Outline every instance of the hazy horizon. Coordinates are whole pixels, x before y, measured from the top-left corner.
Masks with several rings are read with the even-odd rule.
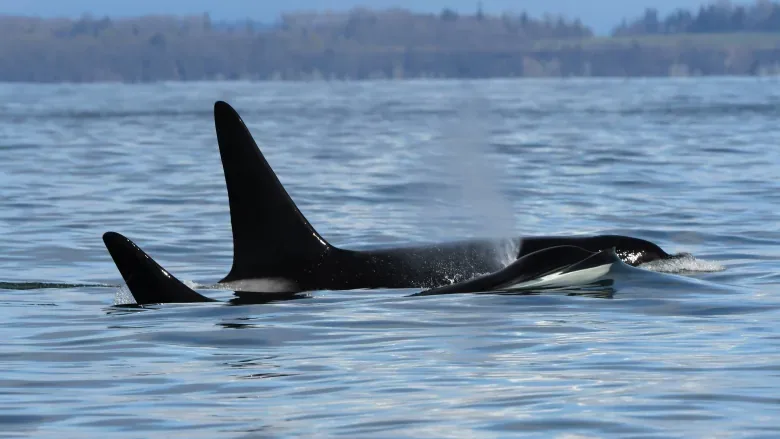
[[[272,22],[285,12],[304,10],[346,10],[358,6],[377,8],[399,7],[424,12],[435,12],[448,8],[464,13],[472,13],[477,10],[478,0],[427,1],[423,6],[419,1],[407,0],[331,0],[324,2],[320,0],[288,0],[282,4],[268,2],[249,4],[242,0],[222,0],[218,4],[205,0],[140,0],[111,3],[97,0],[73,0],[66,2],[59,0],[0,0],[0,14],[13,15],[29,15],[47,17],[77,17],[86,13],[98,16],[134,16],[150,14],[192,15],[207,12],[216,20],[250,19],[265,22]],[[495,14],[505,11],[526,11],[533,16],[541,16],[546,13],[564,15],[570,18],[577,18],[600,34],[607,33],[624,18],[632,18],[641,15],[645,8],[654,7],[664,14],[679,8],[694,8],[711,2],[700,0],[659,0],[643,2],[628,2],[624,0],[593,0],[589,3],[578,0],[528,0],[521,2],[514,0],[482,0],[482,7],[485,12]]]

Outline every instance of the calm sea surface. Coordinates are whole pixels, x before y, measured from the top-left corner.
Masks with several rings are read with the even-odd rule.
[[[780,433],[780,81],[771,79],[687,79],[683,80],[529,80],[469,82],[263,83],[210,83],[138,85],[0,85],[0,437],[226,437],[554,437],[778,437]],[[311,223],[333,244],[354,248],[451,240],[477,236],[616,233],[651,239],[670,252],[691,251],[697,260],[646,269],[643,275],[619,279],[611,299],[553,294],[521,296],[487,294],[408,298],[415,290],[314,292],[307,299],[260,305],[232,306],[221,303],[127,308],[121,278],[101,241],[102,232],[125,233],[174,274],[196,285],[211,285],[227,273],[233,256],[228,204],[212,118],[212,104],[225,99],[239,110],[272,166]],[[199,290],[212,297],[230,299],[230,291]]]

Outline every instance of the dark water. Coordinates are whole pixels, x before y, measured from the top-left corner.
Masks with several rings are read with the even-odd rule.
[[[780,88],[776,80],[736,79],[594,80],[308,84],[229,83],[144,85],[0,86],[0,364],[0,437],[468,437],[777,437],[780,432],[780,123]],[[509,233],[520,235],[618,233],[654,240],[669,252],[691,251],[698,259],[677,266],[647,267],[646,275],[621,279],[611,299],[552,294],[533,296],[483,295],[407,298],[415,290],[316,292],[308,299],[264,305],[230,306],[222,304],[166,305],[142,310],[115,306],[126,300],[119,275],[99,238],[109,229],[127,234],[174,274],[196,284],[211,284],[228,272],[232,251],[227,199],[210,111],[216,98],[235,104],[303,213],[332,244],[357,248],[387,244],[437,241]],[[213,297],[229,299],[229,291],[201,291]]]

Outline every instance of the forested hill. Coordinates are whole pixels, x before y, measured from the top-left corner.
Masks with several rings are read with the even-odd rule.
[[[618,25],[612,38],[598,38],[581,22],[557,17],[532,18],[525,14],[493,16],[479,12],[463,16],[447,9],[438,14],[417,14],[403,10],[377,11],[358,9],[343,13],[301,13],[285,15],[273,26],[252,23],[213,23],[208,16],[180,17],[152,16],[117,20],[86,17],[76,20],[0,16],[3,38],[0,42],[0,81],[53,82],[200,80],[221,79],[360,79],[375,78],[560,76],[653,76],[710,74],[771,74],[780,68],[780,6],[765,1],[750,7],[735,8],[722,2],[694,13],[679,12],[662,19],[652,9],[636,20]]]
[[[780,32],[780,3],[775,3],[765,0],[759,0],[752,4],[734,4],[728,1],[721,1],[700,7],[697,13],[681,9],[669,14],[665,17],[661,17],[656,9],[648,8],[642,17],[630,22],[624,22],[613,31],[614,36],[639,35],[715,33],[766,32]]]

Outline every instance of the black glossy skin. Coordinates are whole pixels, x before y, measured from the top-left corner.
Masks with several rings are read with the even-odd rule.
[[[449,279],[436,287],[412,295],[419,296],[494,291],[500,291],[502,287],[534,279],[554,271],[568,272],[616,262],[617,258],[612,250],[594,253],[579,247],[559,246],[543,249],[523,256],[507,267],[452,283]],[[204,296],[188,287],[168,272],[129,239],[118,233],[108,231],[102,238],[135,300],[137,305],[168,303],[183,303],[214,302],[214,300]],[[235,297],[227,303],[232,305],[257,304],[303,299],[309,297],[297,291],[273,292],[252,290],[248,291],[235,291]],[[372,282],[380,278],[373,276],[365,278],[362,272],[348,271],[346,279],[349,284],[354,280]],[[358,257],[378,258],[381,262],[388,254],[380,256],[368,253]],[[392,265],[383,267],[391,271],[380,271],[380,273],[392,272]],[[400,277],[388,276],[388,283]],[[321,278],[318,282],[326,284],[331,281]],[[425,273],[435,276],[436,270]],[[430,256],[424,252],[417,254]],[[421,275],[422,272],[411,270]],[[401,254],[407,254],[405,249]]]
[[[232,273],[219,282],[268,277],[281,277],[294,280],[299,291],[389,288],[434,288],[504,269],[506,261],[501,258],[499,247],[495,241],[477,240],[428,246],[388,248],[365,251],[346,250],[330,246],[326,248],[313,260],[299,259],[277,259],[274,264],[256,268],[246,275]],[[524,237],[521,249],[515,259],[546,249],[559,246],[575,246],[593,253],[612,248],[623,262],[635,266],[645,262],[672,257],[653,243],[639,239],[616,235],[603,235],[577,238],[553,237]]]
[[[517,255],[504,255],[507,245],[497,240],[472,240],[431,245],[388,248],[360,251],[341,249],[328,244],[314,229],[298,209],[265,159],[238,113],[225,102],[216,102],[214,109],[216,130],[229,198],[234,254],[232,271],[219,282],[246,281],[256,279],[282,279],[284,287],[265,295],[268,301],[301,298],[291,293],[306,291],[387,288],[437,288],[482,277],[462,287],[467,289],[501,280],[506,276],[527,277],[537,275],[537,267],[560,267],[570,264],[572,260],[612,248],[620,259],[631,265],[673,257],[651,242],[626,236],[610,235],[583,237],[541,237],[513,238],[511,248],[519,248]],[[183,284],[156,263],[130,240],[114,232],[104,234],[104,242],[138,304],[211,301]],[[262,303],[265,299],[257,299],[245,293],[241,293],[247,300]],[[515,263],[505,266],[514,259]]]
[[[619,261],[619,259],[612,249],[593,253],[579,247],[569,246],[550,247],[525,255],[503,269],[462,282],[429,289],[413,295],[418,296],[502,291],[511,290],[519,283],[537,280],[549,274],[558,272],[564,274],[605,265],[610,265]]]
[[[183,303],[208,302],[212,300],[192,290],[164,269],[130,240],[118,233],[108,232],[103,235],[104,243],[135,300],[137,304],[166,303]]]
[[[270,278],[283,278],[296,284],[295,288],[301,291],[326,289],[335,290],[366,288],[432,288],[502,269],[508,263],[501,255],[497,241],[476,240],[412,247],[404,247],[357,251],[336,248],[327,243],[310,224],[297,207],[262,154],[248,129],[236,111],[225,102],[216,102],[214,109],[215,124],[229,200],[234,252],[233,268],[220,282]],[[592,252],[613,248],[625,263],[633,265],[667,257],[667,253],[654,244],[644,240],[623,236],[606,235],[589,237],[525,237],[515,258],[543,249],[563,245],[577,246]]]
[[[104,243],[113,259],[137,305],[145,305],[167,303],[186,303],[215,302],[215,300],[204,296],[188,287],[178,279],[163,268],[131,240],[116,232],[108,232],[103,235]],[[303,299],[308,297],[294,292],[263,293],[236,291],[233,298],[227,304],[234,305],[257,304]]]
[[[545,248],[561,245],[570,245],[580,247],[593,252],[614,248],[617,255],[624,263],[634,266],[661,259],[668,259],[676,256],[667,253],[657,245],[647,240],[619,235],[595,235],[597,236],[573,237],[532,237],[524,238],[520,256]]]

